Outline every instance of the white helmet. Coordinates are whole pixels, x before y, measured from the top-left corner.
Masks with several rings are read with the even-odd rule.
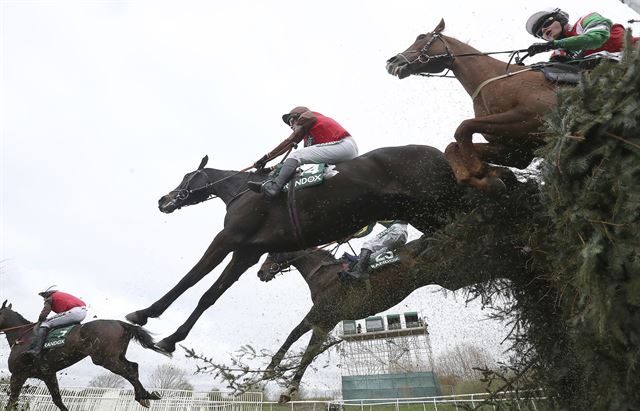
[[[526,28],[527,32],[534,36],[539,37],[536,35],[540,29],[542,25],[548,18],[552,18],[560,22],[562,26],[568,23],[569,17],[568,13],[558,8],[549,8],[544,10],[537,12],[530,16],[526,23]]]

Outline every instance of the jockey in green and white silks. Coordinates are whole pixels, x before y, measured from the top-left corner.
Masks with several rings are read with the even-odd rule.
[[[602,58],[619,61],[624,46],[625,28],[620,24],[615,24],[610,20],[595,12],[590,13],[582,17],[573,24],[568,23],[569,15],[560,9],[548,9],[533,14],[526,23],[526,28],[529,33],[548,42],[544,43],[536,43],[529,47],[528,53],[532,55],[546,51],[555,50],[552,54],[551,60],[562,61],[591,58]],[[634,45],[638,38],[633,38]]]
[[[387,228],[364,243],[361,249],[359,259],[356,264],[348,273],[351,277],[361,280],[368,278],[369,264],[371,260],[388,251],[396,249],[406,244],[408,236],[408,223],[400,220],[386,220],[377,222]]]

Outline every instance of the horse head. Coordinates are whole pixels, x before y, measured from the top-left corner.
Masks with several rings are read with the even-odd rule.
[[[287,253],[269,253],[265,261],[260,267],[258,271],[258,276],[261,281],[267,282],[273,280],[277,274],[287,269],[290,265],[289,254]]]
[[[441,33],[446,26],[443,18],[433,31],[425,34],[420,34],[409,48],[387,60],[386,68],[389,74],[396,76],[401,79],[405,78],[412,74],[425,73],[438,73],[450,68],[454,58],[449,50],[447,43]]]
[[[210,195],[207,190],[209,181],[209,177],[204,169],[208,161],[208,156],[205,155],[198,168],[194,171],[186,174],[180,184],[176,188],[160,198],[158,202],[158,206],[161,212],[166,213],[170,213],[185,206],[197,204],[208,199]]]

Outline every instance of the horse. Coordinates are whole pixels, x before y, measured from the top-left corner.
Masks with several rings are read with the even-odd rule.
[[[386,68],[388,73],[402,79],[414,74],[435,73],[450,70],[472,98],[475,118],[463,120],[454,133],[455,142],[448,145],[445,152],[458,182],[472,186],[494,195],[504,190],[502,178],[505,168],[487,165],[490,163],[522,169],[527,167],[533,159],[535,150],[543,144],[543,134],[540,130],[543,123],[542,116],[556,106],[556,86],[545,79],[542,73],[523,66],[508,66],[505,62],[495,59],[456,39],[442,34],[445,24],[443,18],[432,32],[420,34],[408,49],[387,60]],[[472,143],[473,133],[481,133],[488,143]]]
[[[12,305],[5,300],[0,308],[0,331],[4,332],[11,349],[8,361],[8,368],[11,373],[10,382],[10,395],[6,406],[6,410],[17,409],[19,394],[27,378],[36,378],[44,381],[56,406],[61,410],[68,410],[61,399],[56,372],[68,367],[89,356],[95,364],[123,377],[132,384],[136,401],[144,407],[150,407],[150,400],[157,400],[161,397],[155,392],[150,393],[144,388],[139,380],[137,363],[127,360],[125,356],[129,342],[133,339],[143,347],[160,353],[164,353],[155,347],[154,341],[150,334],[141,327],[132,325],[116,320],[95,320],[75,327],[69,332],[64,344],[43,350],[41,359],[35,362],[32,357],[25,358],[22,353],[28,350],[33,336],[34,324],[12,309]]]
[[[482,267],[468,263],[463,259],[446,260],[446,251],[428,246],[427,236],[410,242],[396,250],[399,262],[380,267],[371,275],[368,286],[363,285],[344,287],[337,274],[343,269],[343,261],[335,259],[327,250],[317,249],[270,254],[257,272],[261,281],[270,281],[279,273],[291,266],[295,267],[304,278],[310,290],[313,306],[298,325],[293,329],[266,367],[264,379],[270,379],[292,345],[311,329],[312,335],[289,384],[287,391],[280,396],[279,402],[287,402],[296,391],[307,368],[317,356],[331,346],[324,344],[328,335],[340,321],[347,319],[357,320],[371,316],[397,305],[416,289],[428,285],[438,285],[448,290],[454,291],[479,283],[483,283],[493,279],[494,273],[505,271],[497,268],[512,267],[515,273],[524,263],[520,256],[509,258],[499,251],[499,247],[478,250],[484,263]],[[445,257],[446,263],[444,267],[434,263]]]
[[[283,194],[271,201],[246,189],[248,181],[262,181],[267,177],[256,173],[225,171],[205,167],[209,157],[204,157],[197,170],[186,174],[178,187],[159,199],[158,205],[161,212],[170,213],[184,206],[196,204],[217,195],[228,206],[223,229],[215,237],[201,258],[175,286],[158,300],[146,308],[127,314],[126,319],[134,324],[145,325],[149,317],[158,317],[183,293],[215,268],[229,253],[233,253],[232,259],[212,286],[203,294],[191,315],[174,333],[160,341],[157,346],[169,353],[174,352],[176,343],[184,340],[199,318],[249,267],[257,263],[263,253],[299,250],[344,239],[374,221],[386,219],[401,219],[407,221],[423,232],[442,225],[453,212],[461,209],[466,202],[463,189],[457,184],[443,153],[430,146],[409,145],[407,146],[381,148],[335,166],[337,174],[320,185],[295,192],[294,196]]]

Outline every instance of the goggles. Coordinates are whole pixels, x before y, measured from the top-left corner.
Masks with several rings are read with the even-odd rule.
[[[543,37],[543,29],[547,28],[548,27],[556,21],[557,21],[555,17],[556,16],[548,16],[544,21],[539,28],[536,33],[536,37],[541,38]]]

